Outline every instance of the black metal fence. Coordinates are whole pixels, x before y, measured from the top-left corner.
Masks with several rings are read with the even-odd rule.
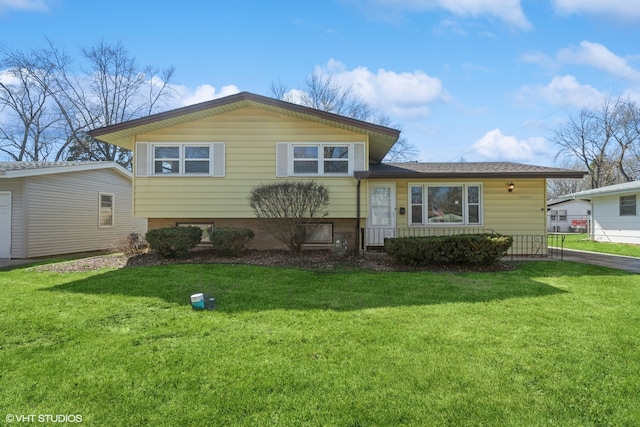
[[[463,234],[475,234],[496,233],[495,230],[480,228],[361,228],[361,249],[367,251],[384,251],[384,238],[440,236]],[[542,234],[538,235],[510,235],[513,239],[513,243],[506,256],[512,259],[521,258],[539,258],[562,259],[562,251],[564,239],[564,235],[554,234]]]

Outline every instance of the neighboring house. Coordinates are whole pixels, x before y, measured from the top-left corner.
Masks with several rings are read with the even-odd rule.
[[[257,235],[252,244],[254,248],[283,248],[281,244],[261,229],[247,202],[251,189],[261,184],[287,180],[314,180],[328,187],[330,198],[329,214],[324,224],[309,243],[309,247],[328,247],[336,243],[354,250],[383,245],[384,238],[389,236],[491,231],[508,234],[546,236],[546,178],[581,178],[585,173],[570,170],[509,163],[414,163],[386,164],[380,162],[400,136],[397,130],[250,93],[243,92],[226,97],[90,131],[91,137],[134,150],[134,214],[149,219],[149,228],[195,223],[204,227],[236,226],[252,228]]]
[[[640,181],[634,181],[570,194],[563,196],[578,199],[590,201],[591,219],[592,226],[590,232],[591,237],[594,241],[640,244],[640,219],[637,205],[640,193]]]
[[[547,213],[548,231],[553,232],[562,232],[560,233],[573,232],[586,233],[589,227],[589,222],[591,211],[591,206],[590,201],[570,198],[560,198],[547,200]]]
[[[132,177],[130,172],[113,162],[0,162],[0,258],[29,258],[105,249],[109,243],[132,232],[146,233],[146,219],[133,219],[132,206]]]

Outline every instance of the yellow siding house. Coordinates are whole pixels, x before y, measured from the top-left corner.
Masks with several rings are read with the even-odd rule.
[[[196,223],[204,228],[226,226],[249,227],[257,234],[252,245],[260,249],[285,247],[260,229],[247,201],[251,189],[259,185],[284,180],[314,180],[328,187],[330,198],[329,214],[316,239],[308,247],[331,247],[338,241],[350,249],[360,250],[383,245],[383,237],[489,230],[506,234],[546,236],[546,178],[582,178],[583,172],[510,163],[382,163],[383,158],[400,136],[397,130],[246,92],[94,130],[89,134],[96,139],[134,150],[134,215],[148,219],[149,228]]]

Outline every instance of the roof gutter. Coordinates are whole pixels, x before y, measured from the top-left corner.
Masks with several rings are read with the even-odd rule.
[[[492,178],[583,178],[584,172],[565,171],[549,172],[470,172],[466,173],[448,172],[422,173],[424,172],[381,172],[363,171],[361,172],[355,172],[354,176],[359,179],[437,179],[441,178],[454,179],[469,179]]]

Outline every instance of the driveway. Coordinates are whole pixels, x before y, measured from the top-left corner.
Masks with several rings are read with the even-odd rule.
[[[582,263],[603,266],[630,272],[635,273],[640,273],[640,258],[614,255],[568,249],[564,248],[563,253],[562,260]],[[560,259],[559,255],[556,259]]]

